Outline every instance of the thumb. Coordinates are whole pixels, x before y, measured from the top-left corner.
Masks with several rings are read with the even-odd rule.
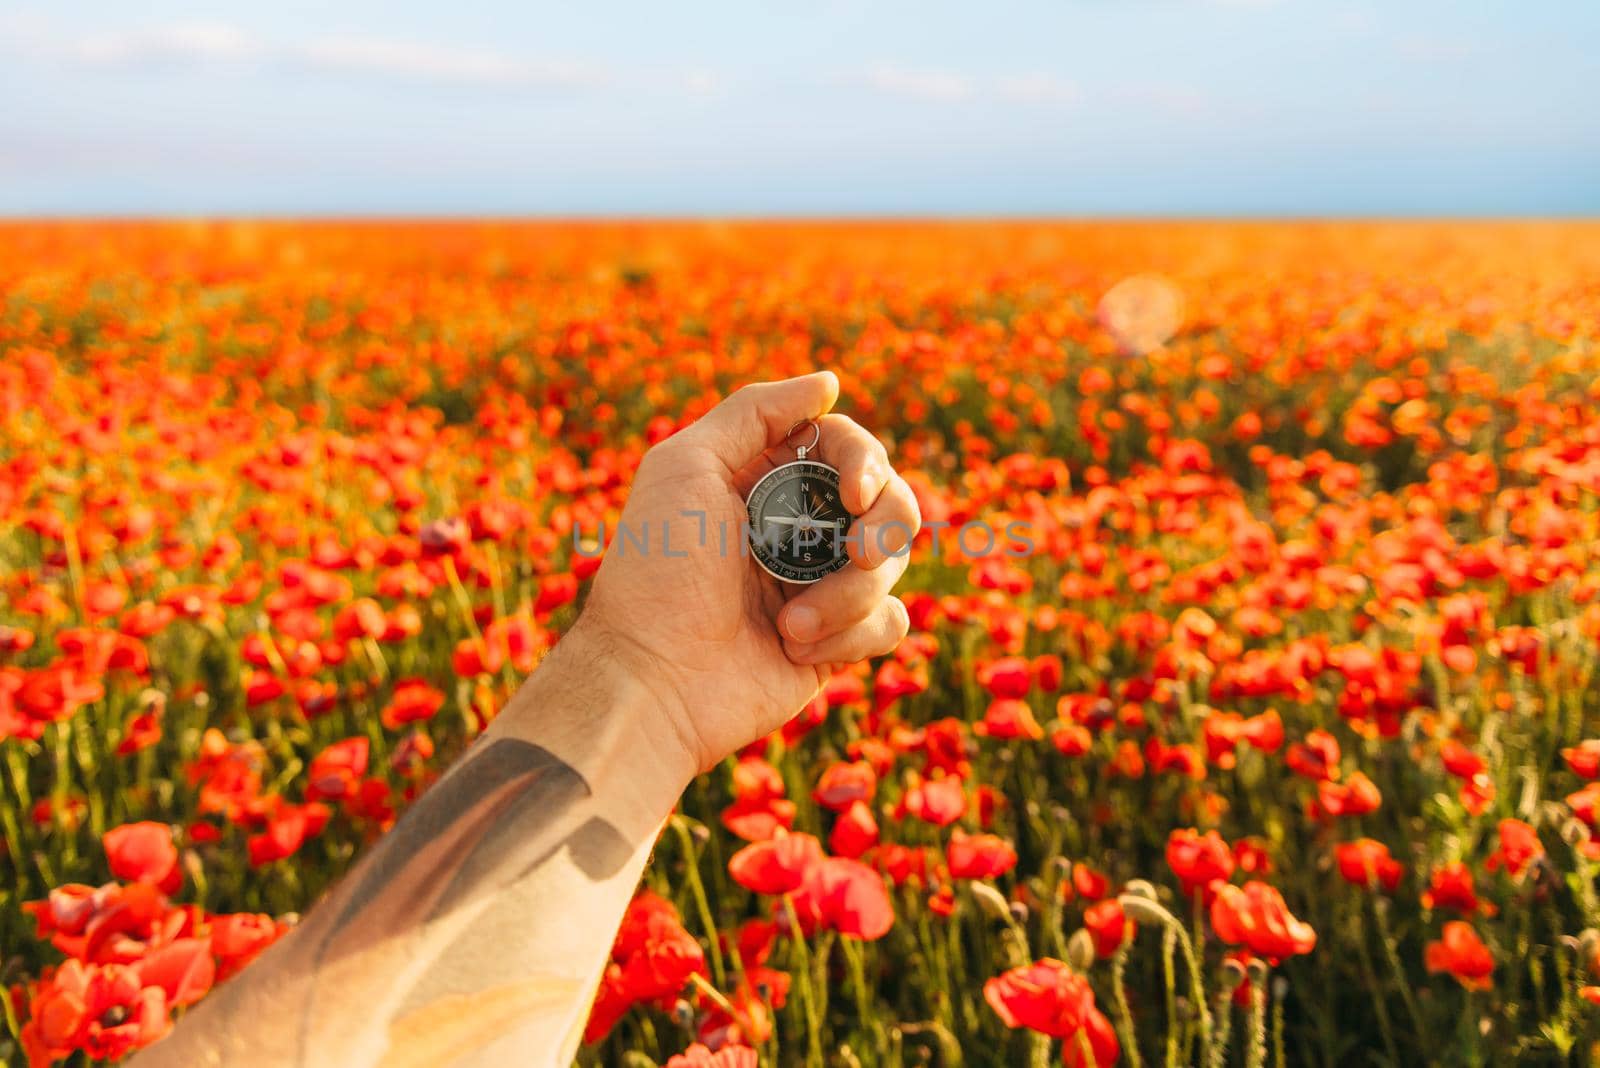
[[[733,473],[755,460],[767,448],[780,443],[797,422],[816,419],[828,412],[838,397],[839,385],[836,375],[829,370],[784,380],[748,385],[734,392],[679,436],[709,450]]]

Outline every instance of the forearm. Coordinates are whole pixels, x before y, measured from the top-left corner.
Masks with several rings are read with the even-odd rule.
[[[244,1063],[271,1065],[442,1065],[454,1063],[569,1063],[612,938],[660,827],[694,769],[690,757],[650,706],[651,698],[580,626],[555,650],[486,733],[290,936],[243,974],[196,1007],[174,1033],[138,1061],[139,1068]]]

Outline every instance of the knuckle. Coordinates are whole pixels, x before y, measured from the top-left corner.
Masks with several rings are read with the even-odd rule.
[[[669,442],[664,441],[651,447],[642,455],[635,473],[635,483],[649,480],[663,463],[663,450]]]
[[[920,508],[915,494],[904,478],[896,472],[891,479],[890,488],[893,504],[912,528],[913,535],[920,528],[921,520]]]
[[[737,408],[754,413],[759,413],[767,403],[772,394],[774,386],[770,383],[751,383],[740,387],[730,397]]]
[[[678,434],[661,441],[647,449],[640,459],[635,475],[635,482],[651,480],[659,478],[664,470],[671,470],[676,456],[683,450],[685,441],[682,434]]]
[[[904,603],[897,597],[891,597],[887,599],[890,632],[896,642],[903,638],[908,634],[910,627],[909,613]]]

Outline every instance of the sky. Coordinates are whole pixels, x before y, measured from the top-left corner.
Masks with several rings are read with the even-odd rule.
[[[0,215],[520,215],[743,216],[938,215],[1197,216],[1600,215],[1600,4],[1589,0],[1045,0],[1029,3],[923,0],[464,2],[282,0],[266,3],[100,0],[0,3]]]

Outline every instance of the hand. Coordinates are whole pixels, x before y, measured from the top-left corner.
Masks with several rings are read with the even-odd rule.
[[[890,652],[909,629],[905,606],[889,592],[907,566],[909,540],[921,526],[916,499],[875,438],[848,417],[826,414],[838,396],[838,381],[830,371],[787,380],[744,387],[691,426],[649,450],[640,465],[620,522],[634,533],[647,532],[648,549],[613,539],[574,631],[605,650],[659,699],[659,715],[702,772],[733,752],[779,727],[817,694],[832,666]],[[796,421],[817,419],[822,437],[814,455],[840,470],[842,501],[852,515],[850,565],[807,587],[783,583],[763,572],[740,543],[746,521],[745,496],[763,474],[795,457],[784,437]]]

